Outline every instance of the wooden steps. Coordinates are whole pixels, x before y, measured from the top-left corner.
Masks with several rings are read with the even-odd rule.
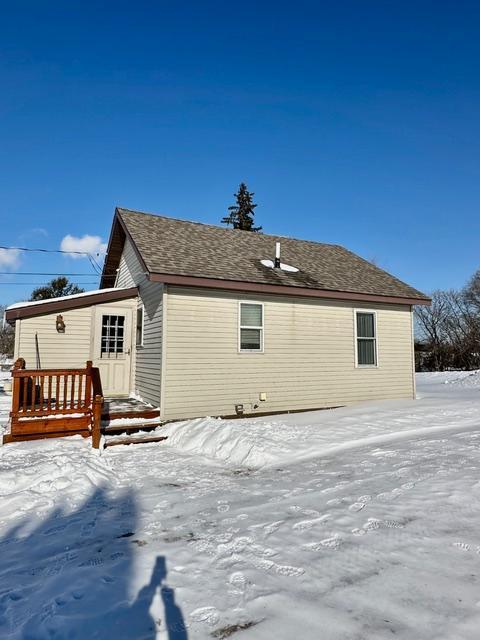
[[[168,439],[168,436],[151,436],[153,437],[139,438],[117,438],[110,440],[106,439],[104,447],[107,448],[112,446],[121,445],[140,444],[155,443],[160,442]]]
[[[102,416],[102,421],[101,432],[105,439],[105,447],[123,444],[140,444],[144,442],[160,442],[167,438],[165,436],[153,435],[149,437],[132,437],[132,435],[142,432],[148,432],[153,431],[162,425],[160,418],[160,410],[145,404],[136,399],[119,399],[111,398],[105,400]],[[123,419],[128,422],[122,424]]]
[[[148,419],[159,418],[160,414],[160,410],[156,409],[132,410],[113,410],[111,411],[107,409],[105,412],[103,412],[101,417],[102,421],[109,421],[119,419],[121,418],[126,419]]]
[[[142,436],[134,437],[137,433],[154,431],[163,424],[160,420],[160,410],[144,404],[134,399],[123,400],[115,399],[105,400],[104,410],[102,414],[102,423],[101,432],[104,437],[104,447],[107,448],[112,446],[161,442],[168,437],[160,435]],[[123,419],[128,422],[122,424]]]
[[[111,424],[104,426],[102,426],[101,431],[104,435],[109,435],[125,433],[136,433],[140,431],[152,431],[161,426],[163,423],[155,421],[156,422],[148,422],[142,423],[142,422],[127,424],[119,425]]]

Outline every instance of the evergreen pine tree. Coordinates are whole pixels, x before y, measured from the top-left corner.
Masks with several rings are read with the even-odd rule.
[[[246,184],[242,182],[239,186],[239,191],[235,194],[236,200],[236,205],[229,206],[228,209],[230,213],[222,219],[222,223],[233,225],[233,228],[255,232],[261,231],[262,227],[253,227],[255,211],[254,210],[257,205],[253,203],[253,199],[254,193],[249,192]]]

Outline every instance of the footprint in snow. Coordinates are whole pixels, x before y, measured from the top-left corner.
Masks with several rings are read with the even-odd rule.
[[[229,578],[229,582],[232,587],[234,587],[235,591],[239,593],[243,594],[246,588],[247,582],[245,575],[241,572],[238,571],[231,574]]]
[[[383,522],[383,525],[387,528],[404,528],[404,524],[398,522],[393,520],[387,520]]]
[[[341,537],[337,534],[317,542],[309,543],[301,546],[304,550],[318,551],[324,549],[337,550],[340,546],[342,542]]]
[[[362,536],[366,534],[367,533],[365,529],[361,528],[355,528],[351,531],[353,535],[358,536]]]
[[[84,562],[79,565],[81,567],[90,567],[99,566],[103,564],[104,562],[102,558],[90,558],[90,559]]]
[[[263,558],[259,558],[255,556],[248,557],[248,561],[256,568],[268,572],[274,572],[280,575],[291,577],[297,577],[305,573],[305,569],[288,565],[281,565],[274,562],[274,561]]]
[[[210,626],[216,625],[219,621],[220,617],[218,611],[215,607],[208,606],[204,607],[198,608],[191,612],[190,617],[193,621],[198,622],[204,623]]]
[[[58,533],[66,529],[66,525],[58,525],[53,527],[52,527],[47,530],[43,532],[43,535],[50,535]]]
[[[364,526],[363,528],[367,531],[371,531],[379,529],[381,527],[382,521],[374,518],[369,518],[367,522]]]
[[[304,520],[294,524],[292,528],[295,530],[300,531],[308,530],[318,524],[322,524],[327,521],[331,518],[330,514],[324,514],[324,515],[314,519],[310,520]]]
[[[265,538],[275,532],[281,527],[284,522],[283,520],[279,520],[281,521],[276,521],[267,525],[265,525],[263,529]]]
[[[349,510],[355,512],[357,512],[363,509],[366,505],[364,502],[357,502],[350,505]]]
[[[275,565],[275,570],[277,574],[289,577],[297,577],[305,573],[305,569],[288,565]]]
[[[370,518],[365,524],[362,529],[355,529],[351,531],[356,535],[363,535],[367,532],[377,530],[381,528],[394,529],[399,529],[404,528],[405,525],[403,523],[392,520],[381,520],[374,518]]]
[[[328,500],[326,504],[328,505],[326,506],[336,506],[342,503],[342,500],[339,498],[335,498]]]

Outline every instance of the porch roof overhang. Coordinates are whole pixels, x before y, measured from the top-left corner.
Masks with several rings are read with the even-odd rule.
[[[18,319],[33,317],[46,314],[80,308],[120,300],[137,297],[138,291],[137,287],[120,289],[106,289],[94,291],[42,301],[21,303],[13,305],[5,310],[5,320],[12,324]]]

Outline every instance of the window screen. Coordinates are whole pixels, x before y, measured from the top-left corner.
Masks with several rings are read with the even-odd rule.
[[[102,315],[102,322],[101,354],[120,354],[124,352],[124,334],[125,316],[117,315]]]
[[[376,349],[377,351],[376,340],[376,331],[375,314],[372,312],[356,312],[356,319],[357,347],[357,364],[360,366],[376,366],[377,362]]]
[[[240,351],[263,351],[263,305],[254,303],[240,303]]]

